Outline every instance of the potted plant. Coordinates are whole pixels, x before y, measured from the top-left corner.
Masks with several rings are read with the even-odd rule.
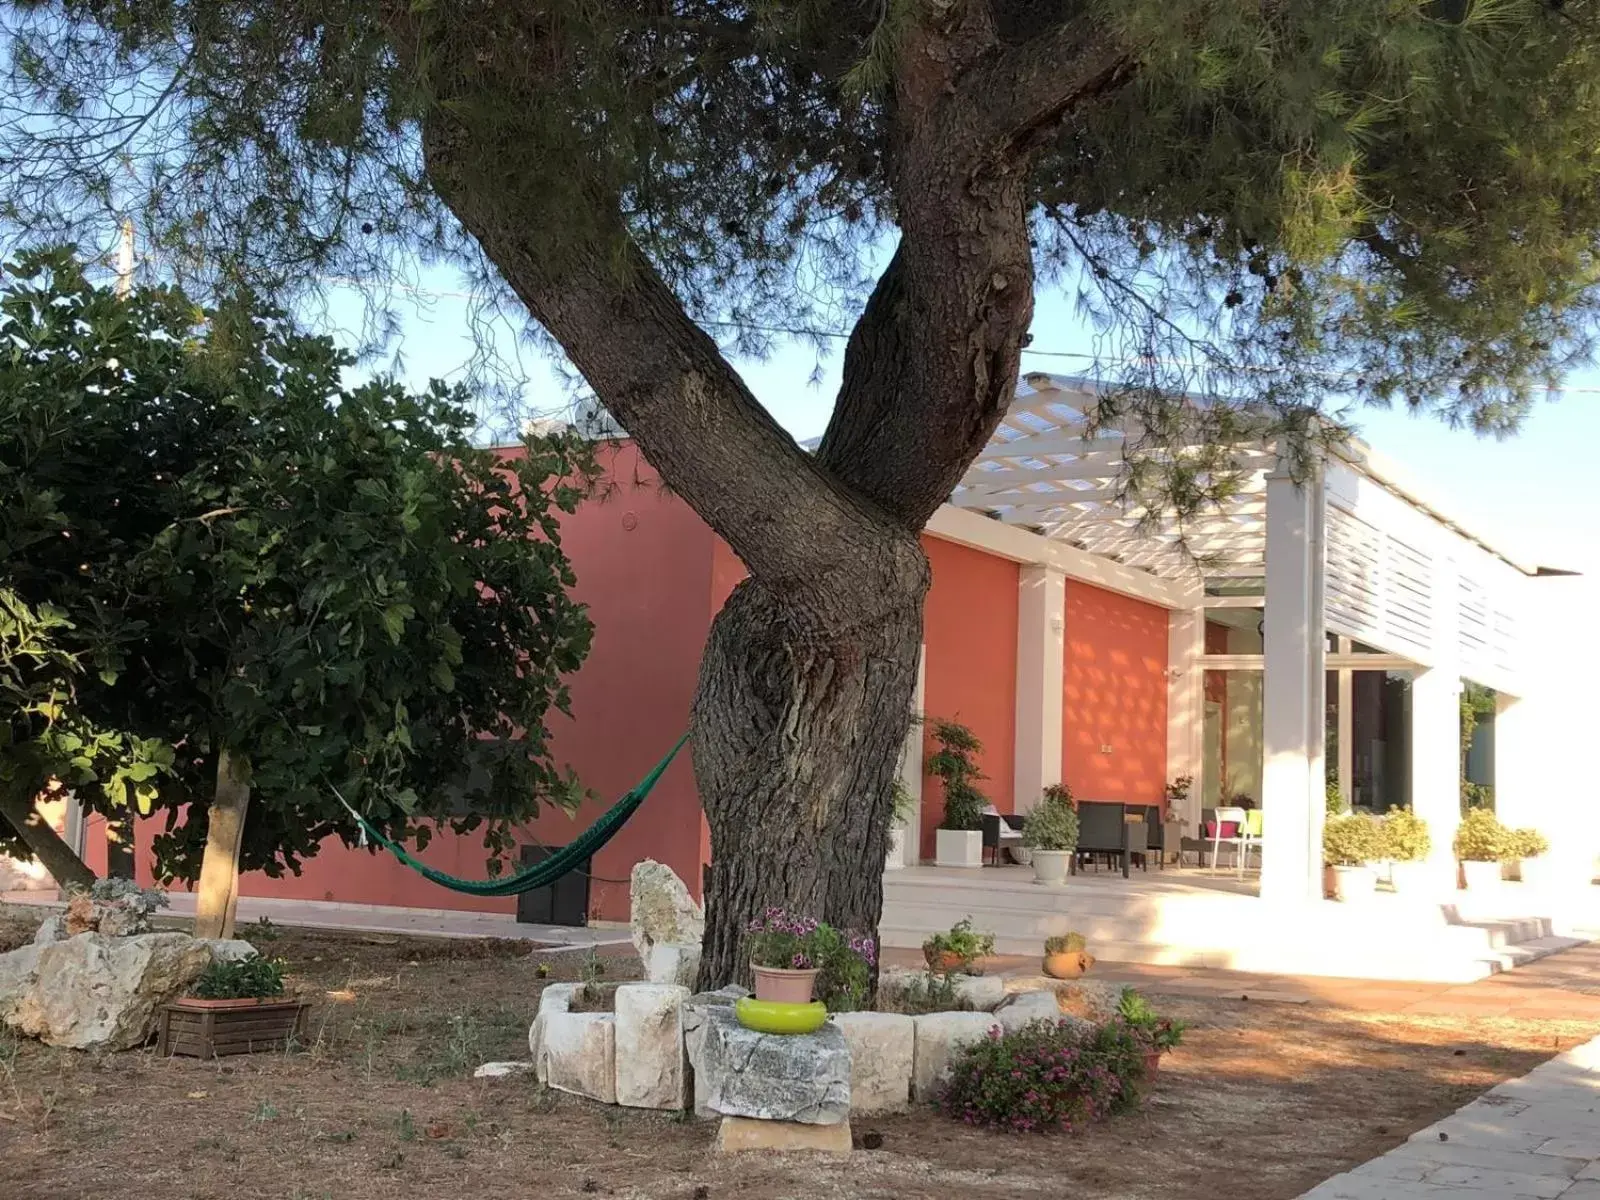
[[[1189,775],[1181,775],[1174,779],[1165,786],[1165,795],[1169,808],[1178,803],[1187,800],[1193,784],[1193,777]]]
[[[1323,839],[1324,860],[1334,871],[1334,897],[1344,903],[1371,897],[1375,891],[1377,875],[1370,863],[1382,855],[1378,823],[1366,815],[1353,813],[1327,820],[1324,826]]]
[[[213,962],[196,981],[191,995],[163,1006],[159,1022],[157,1052],[160,1056],[181,1055],[208,1058],[284,1048],[296,1034],[308,1004],[292,998],[284,999],[283,962],[253,955],[239,960]]]
[[[892,815],[889,833],[889,844],[885,865],[886,870],[901,870],[905,864],[905,835],[908,824],[915,814],[916,801],[903,779],[896,777],[892,786]]]
[[[1424,863],[1431,851],[1431,839],[1426,822],[1407,806],[1389,810],[1380,821],[1380,843],[1381,857],[1389,862],[1391,887],[1399,894],[1416,894],[1425,889],[1427,874]]]
[[[1049,937],[1045,941],[1042,967],[1045,974],[1056,979],[1078,979],[1093,966],[1095,959],[1086,949],[1086,939],[1079,932],[1070,932],[1066,934]]]
[[[762,1002],[804,1005],[812,1001],[815,982],[820,969],[814,954],[814,941],[821,924],[813,918],[792,916],[780,908],[768,908],[763,916],[752,921],[748,928],[750,961],[756,998]]]
[[[1547,856],[1550,846],[1548,839],[1535,828],[1520,828],[1511,831],[1511,850],[1519,861],[1519,877],[1524,884],[1548,891],[1555,883],[1550,860]]]
[[[1071,790],[1065,784],[1053,784],[1045,788],[1040,802],[1028,813],[1022,836],[1023,846],[1030,851],[1036,883],[1060,886],[1064,881],[1078,840],[1079,820],[1073,805]]]
[[[1454,838],[1454,853],[1461,863],[1463,881],[1468,891],[1482,891],[1498,889],[1502,877],[1502,863],[1513,855],[1512,832],[1502,824],[1492,810],[1475,806],[1463,816]]]
[[[947,932],[934,934],[923,942],[922,951],[930,971],[943,974],[955,972],[972,973],[971,968],[977,960],[994,952],[994,935],[990,933],[978,933],[973,928],[972,919],[969,915],[958,922]]]
[[[981,743],[969,728],[955,722],[939,720],[932,724],[931,733],[939,748],[927,758],[927,772],[943,783],[944,813],[936,833],[936,866],[982,867],[982,818],[988,799],[975,787],[975,781],[985,778],[975,761],[975,755],[981,751]]]
[[[1145,1074],[1148,1079],[1158,1072],[1161,1057],[1181,1043],[1186,1026],[1181,1022],[1161,1017],[1142,994],[1132,988],[1124,988],[1119,998],[1118,1017],[1128,1028],[1144,1051]]]

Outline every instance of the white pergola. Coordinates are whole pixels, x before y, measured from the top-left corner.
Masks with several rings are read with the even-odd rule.
[[[1085,418],[1101,390],[1092,380],[1034,373],[1021,379],[1015,402],[949,502],[1163,578],[1187,583],[1201,575],[1222,585],[1216,590],[1258,591],[1265,569],[1266,478],[1277,458],[1269,447],[1243,443],[1231,448],[1231,457],[1242,478],[1239,490],[1220,510],[1179,526],[1168,517],[1126,503],[1124,495],[1133,431],[1127,425],[1090,432]],[[1192,447],[1163,447],[1161,454],[1180,455]]]
[[[1339,672],[1342,722],[1348,720],[1347,681],[1353,669],[1403,669],[1410,673],[1411,803],[1430,823],[1440,887],[1455,867],[1449,846],[1459,815],[1459,694],[1463,676],[1498,690],[1505,730],[1497,738],[1497,790],[1529,796],[1539,719],[1526,703],[1528,657],[1518,649],[1518,628],[1529,626],[1530,581],[1541,573],[1448,517],[1366,447],[1355,443],[1296,481],[1272,444],[1240,444],[1229,449],[1243,485],[1213,512],[1179,526],[1125,498],[1130,456],[1147,453],[1136,428],[1090,428],[1086,418],[1102,386],[1076,377],[1030,374],[1019,383],[1016,401],[929,531],[1022,563],[1019,597],[1015,783],[1019,810],[1060,777],[1065,579],[1077,579],[1159,604],[1169,611],[1168,773],[1202,776],[1206,670],[1259,670],[1262,682],[1262,803],[1269,829],[1261,895],[1287,901],[1320,898],[1327,674]],[[1206,654],[1207,609],[1262,609],[1260,654]],[[919,772],[908,768],[907,782],[919,791]],[[1198,818],[1198,787],[1186,818]],[[1157,453],[1185,454],[1182,444]]]

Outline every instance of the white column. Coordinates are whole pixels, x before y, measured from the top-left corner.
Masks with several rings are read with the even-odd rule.
[[[1455,565],[1442,556],[1433,561],[1432,608],[1432,641],[1427,669],[1415,672],[1410,689],[1411,719],[1411,808],[1428,823],[1432,848],[1429,860],[1433,885],[1451,891],[1455,884],[1454,836],[1460,816],[1461,753],[1460,698],[1462,687],[1459,664],[1458,627],[1458,582]]]
[[[1014,811],[1024,814],[1040,799],[1044,787],[1061,781],[1065,600],[1065,575],[1047,566],[1026,566],[1020,570],[1018,600],[1018,641],[1015,704]]]
[[[1338,746],[1337,779],[1340,792],[1347,804],[1354,803],[1354,709],[1353,670],[1345,668],[1337,671],[1337,714]],[[1341,637],[1338,644],[1339,654],[1351,653],[1351,638]]]
[[[919,650],[916,678],[912,707],[914,719],[908,731],[901,758],[900,777],[913,799],[912,813],[906,822],[901,855],[904,865],[916,865],[920,860],[921,821],[923,790],[923,760],[925,684],[926,648],[925,643]]]
[[[1263,765],[1262,797],[1265,850],[1261,883],[1262,899],[1296,902],[1320,897],[1322,798],[1324,633],[1321,604],[1323,565],[1322,516],[1325,500],[1320,476],[1298,486],[1281,464],[1267,481],[1264,636]]]
[[[1168,781],[1187,774],[1192,780],[1188,799],[1170,815],[1185,823],[1189,831],[1197,830],[1204,789],[1203,737],[1204,731],[1204,668],[1205,614],[1203,608],[1169,612],[1168,702],[1166,774]]]

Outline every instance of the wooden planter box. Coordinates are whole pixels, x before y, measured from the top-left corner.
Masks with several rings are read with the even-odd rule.
[[[283,1049],[297,1033],[308,1004],[298,1000],[235,999],[215,1000],[187,998],[162,1006],[156,1052],[161,1056],[180,1055],[207,1058]]]

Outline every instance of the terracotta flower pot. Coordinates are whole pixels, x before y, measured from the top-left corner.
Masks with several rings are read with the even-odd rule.
[[[1076,979],[1086,973],[1096,960],[1085,951],[1063,951],[1043,956],[1043,969],[1046,975],[1058,979]]]
[[[1147,1079],[1152,1079],[1158,1074],[1161,1056],[1161,1052],[1157,1050],[1147,1050],[1144,1055],[1145,1074]]]
[[[756,998],[764,1002],[805,1005],[812,1001],[814,982],[818,973],[818,969],[790,969],[766,967],[752,964]]]
[[[924,957],[930,971],[936,973],[947,974],[963,971],[967,964],[960,955],[950,951],[942,951],[924,950]]]

